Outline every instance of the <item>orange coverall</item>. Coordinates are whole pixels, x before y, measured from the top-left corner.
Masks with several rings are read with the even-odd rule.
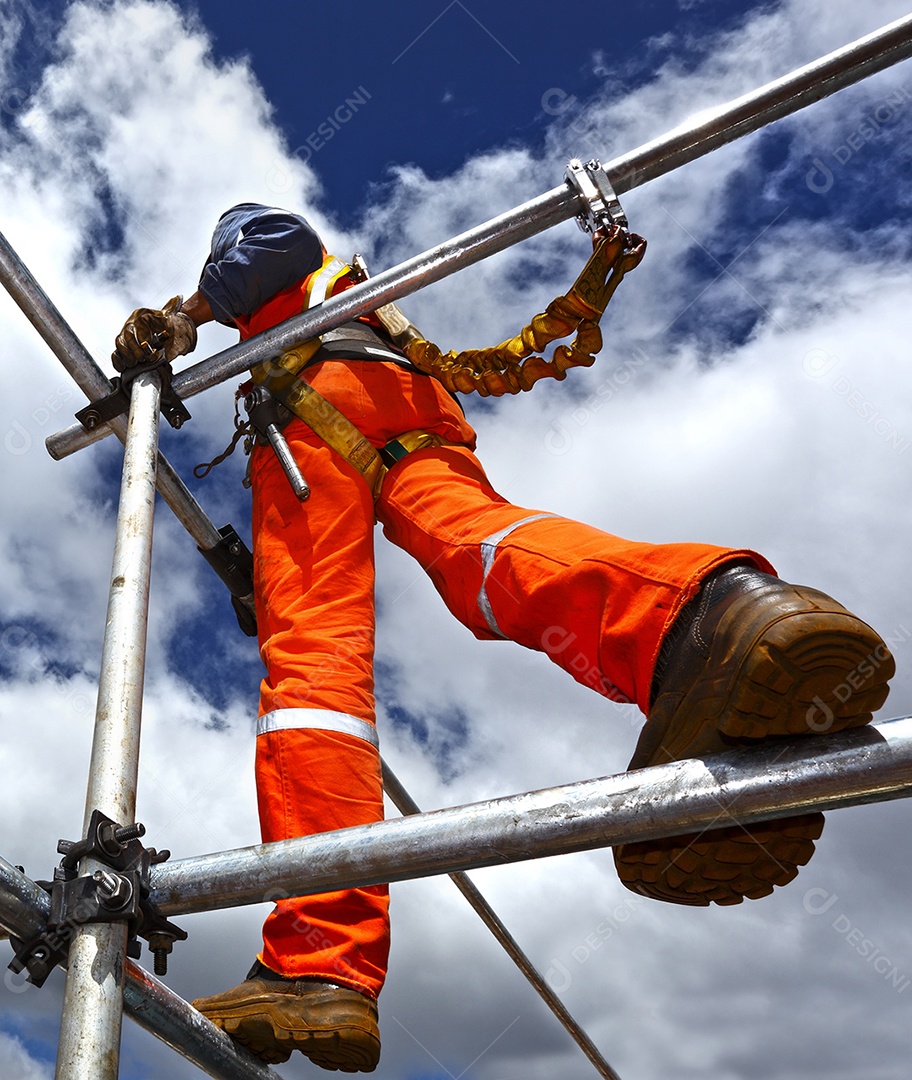
[[[378,821],[383,815],[372,667],[375,630],[373,528],[378,519],[386,537],[418,559],[452,613],[479,638],[505,638],[541,652],[600,695],[647,709],[652,674],[663,634],[706,575],[724,563],[748,559],[769,573],[769,563],[752,552],[695,544],[656,545],[631,542],[542,510],[513,506],[493,490],[473,452],[476,436],[455,401],[437,380],[390,361],[335,358],[308,366],[302,375],[378,448],[407,431],[435,432],[452,445],[414,451],[391,468],[376,504],[361,475],[296,418],[283,431],[313,491],[307,503],[299,503],[271,448],[257,445],[252,457],[254,562],[259,642],[267,672],[261,686],[256,758],[258,804],[263,840],[269,842]],[[376,997],[385,979],[389,943],[388,890],[376,886],[279,901],[264,924],[261,962],[280,974],[326,979]],[[224,214],[200,287],[246,338],[299,313],[320,262],[319,242],[312,230],[306,276],[257,304],[247,317],[231,306],[250,284],[242,225],[261,210],[265,226],[250,234],[251,261],[281,258],[288,249],[287,213],[243,203],[238,219]]]
[[[473,452],[474,432],[438,381],[384,362],[325,362],[307,370],[307,380],[379,447],[405,430],[426,429],[462,445],[416,451],[393,466],[375,506],[363,478],[297,419],[284,432],[313,490],[308,502],[299,503],[270,448],[256,447],[253,462],[255,572],[259,637],[268,674],[262,684],[256,766],[260,818],[264,842],[381,820],[383,814],[373,697],[374,593],[373,529],[375,513],[387,538],[413,555],[426,570],[451,612],[479,638],[507,638],[545,653],[579,681],[607,697],[647,707],[652,671],[663,633],[706,574],[723,563],[747,557],[766,570],[769,564],[752,553],[697,544],[655,545],[630,542],[559,516],[510,504],[493,490]],[[388,950],[387,889],[371,887],[279,902],[265,923],[262,962],[282,974],[321,977],[376,995],[384,982]]]

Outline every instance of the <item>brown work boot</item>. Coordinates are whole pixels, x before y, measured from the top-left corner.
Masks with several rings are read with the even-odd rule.
[[[766,737],[825,734],[870,723],[873,712],[884,703],[895,667],[890,651],[877,633],[825,594],[803,586],[793,586],[744,565],[724,567],[707,577],[699,594],[683,611],[664,640],[653,681],[652,705],[629,768],[634,769],[717,753]],[[654,898],[688,905],[731,904],[763,896],[792,880],[811,856],[824,824],[822,813],[802,816],[618,846],[614,853],[620,879],[628,888]]]
[[[380,1053],[377,1004],[374,1000],[354,990],[331,983],[307,978],[289,978],[279,975],[257,961],[242,984],[224,993],[194,1001],[192,1006],[267,1064],[286,1062],[294,1050],[299,1050],[320,1068],[347,1072],[371,1072],[377,1067]]]

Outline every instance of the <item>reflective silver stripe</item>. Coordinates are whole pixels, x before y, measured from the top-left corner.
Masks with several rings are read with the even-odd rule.
[[[486,589],[486,582],[494,561],[498,546],[502,540],[518,527],[535,521],[560,516],[552,513],[539,513],[520,520],[493,534],[481,541],[481,552],[483,576],[477,602],[490,630],[502,638],[507,638],[497,624]]]
[[[275,710],[259,717],[257,725],[257,735],[281,730],[298,729],[314,729],[345,733],[361,739],[379,749],[379,741],[376,728],[372,723],[351,715],[340,712],[318,709],[293,708]]]
[[[337,257],[333,256],[316,273],[312,280],[309,291],[308,309],[314,307],[325,301],[327,291],[333,279],[347,268],[347,264]]]

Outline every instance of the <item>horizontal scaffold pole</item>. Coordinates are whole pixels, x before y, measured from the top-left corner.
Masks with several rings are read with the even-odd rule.
[[[124,1011],[141,1026],[167,1044],[196,1066],[217,1080],[281,1080],[276,1072],[257,1061],[168,987],[138,965],[128,959],[124,991]],[[19,940],[28,940],[45,930],[50,907],[50,899],[47,893],[7,861],[0,857],[0,924]]]
[[[289,348],[398,299],[586,211],[578,191],[565,184],[379,274],[315,308],[190,367],[174,377],[173,388],[185,399],[242,373],[260,361],[274,359]],[[912,18],[911,14],[750,93],[699,114],[668,133],[602,166],[619,195],[857,82],[912,55]],[[50,436],[45,442],[52,457],[62,458],[104,436],[105,432],[87,434],[77,425]]]
[[[759,821],[912,795],[912,717],[833,735],[801,739],[766,740],[754,747],[478,803],[327,833],[180,860],[153,869],[151,899],[165,915],[216,909],[497,865]]]

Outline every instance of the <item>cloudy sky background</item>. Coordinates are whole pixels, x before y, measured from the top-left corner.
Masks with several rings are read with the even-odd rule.
[[[500,5],[495,15],[469,5],[400,3],[394,15],[357,2],[344,38],[327,11],[303,25],[291,4],[272,4],[252,28],[233,3],[187,8],[158,1],[32,5],[0,0],[0,228],[105,370],[113,336],[132,307],[192,292],[217,213],[242,198],[304,208],[338,254],[361,250],[376,271],[557,185],[570,155],[613,157],[668,130],[694,112],[739,95],[906,13],[901,0],[794,0],[765,4],[686,0],[612,9],[580,0],[560,5]],[[786,578],[823,587],[873,623],[894,645],[899,671],[883,717],[909,715],[912,694],[908,552],[912,411],[909,398],[909,192],[912,68],[906,63],[624,197],[633,227],[649,239],[646,261],[623,285],[603,325],[608,343],[596,365],[517,400],[467,403],[493,483],[519,505],[561,512],[637,540],[699,540],[763,550]],[[623,1078],[898,1080],[908,1076],[912,960],[906,803],[832,813],[815,859],[785,891],[732,909],[690,910],[644,901],[617,884],[609,851],[486,871],[473,877]],[[85,402],[5,292],[0,297],[2,340],[0,574],[0,854],[36,877],[50,877],[57,837],[75,838],[81,823],[119,480],[119,449],[112,439],[63,462],[52,462],[42,442]],[[384,755],[424,808],[452,805],[623,770],[636,738],[639,714],[587,693],[541,657],[507,644],[479,643],[452,620],[416,566],[378,537],[378,686]],[[158,516],[138,814],[152,843],[181,857],[256,842],[252,735],[259,667],[254,646],[237,631],[225,593],[165,507]],[[382,1001],[382,1080],[582,1080],[594,1072],[445,879],[395,886],[393,963]],[[570,222],[405,301],[413,320],[444,347],[492,344],[511,334],[573,280],[587,253],[587,240]],[[193,422],[162,445],[218,526],[229,520],[250,536],[241,461],[231,460],[200,484],[189,469],[222,449],[230,436],[230,385],[192,400]],[[250,966],[264,907],[183,919],[192,939],[174,952],[168,982],[187,999],[234,985]],[[6,1080],[51,1078],[63,981],[58,971],[40,992],[0,976],[0,1071]],[[200,1075],[161,1044],[126,1023],[122,1077]],[[364,102],[326,139],[318,126],[356,92]],[[234,341],[224,328],[205,329],[197,358]],[[880,971],[857,951],[855,929],[891,962]],[[277,1071],[290,1077],[323,1075],[298,1056]]]

